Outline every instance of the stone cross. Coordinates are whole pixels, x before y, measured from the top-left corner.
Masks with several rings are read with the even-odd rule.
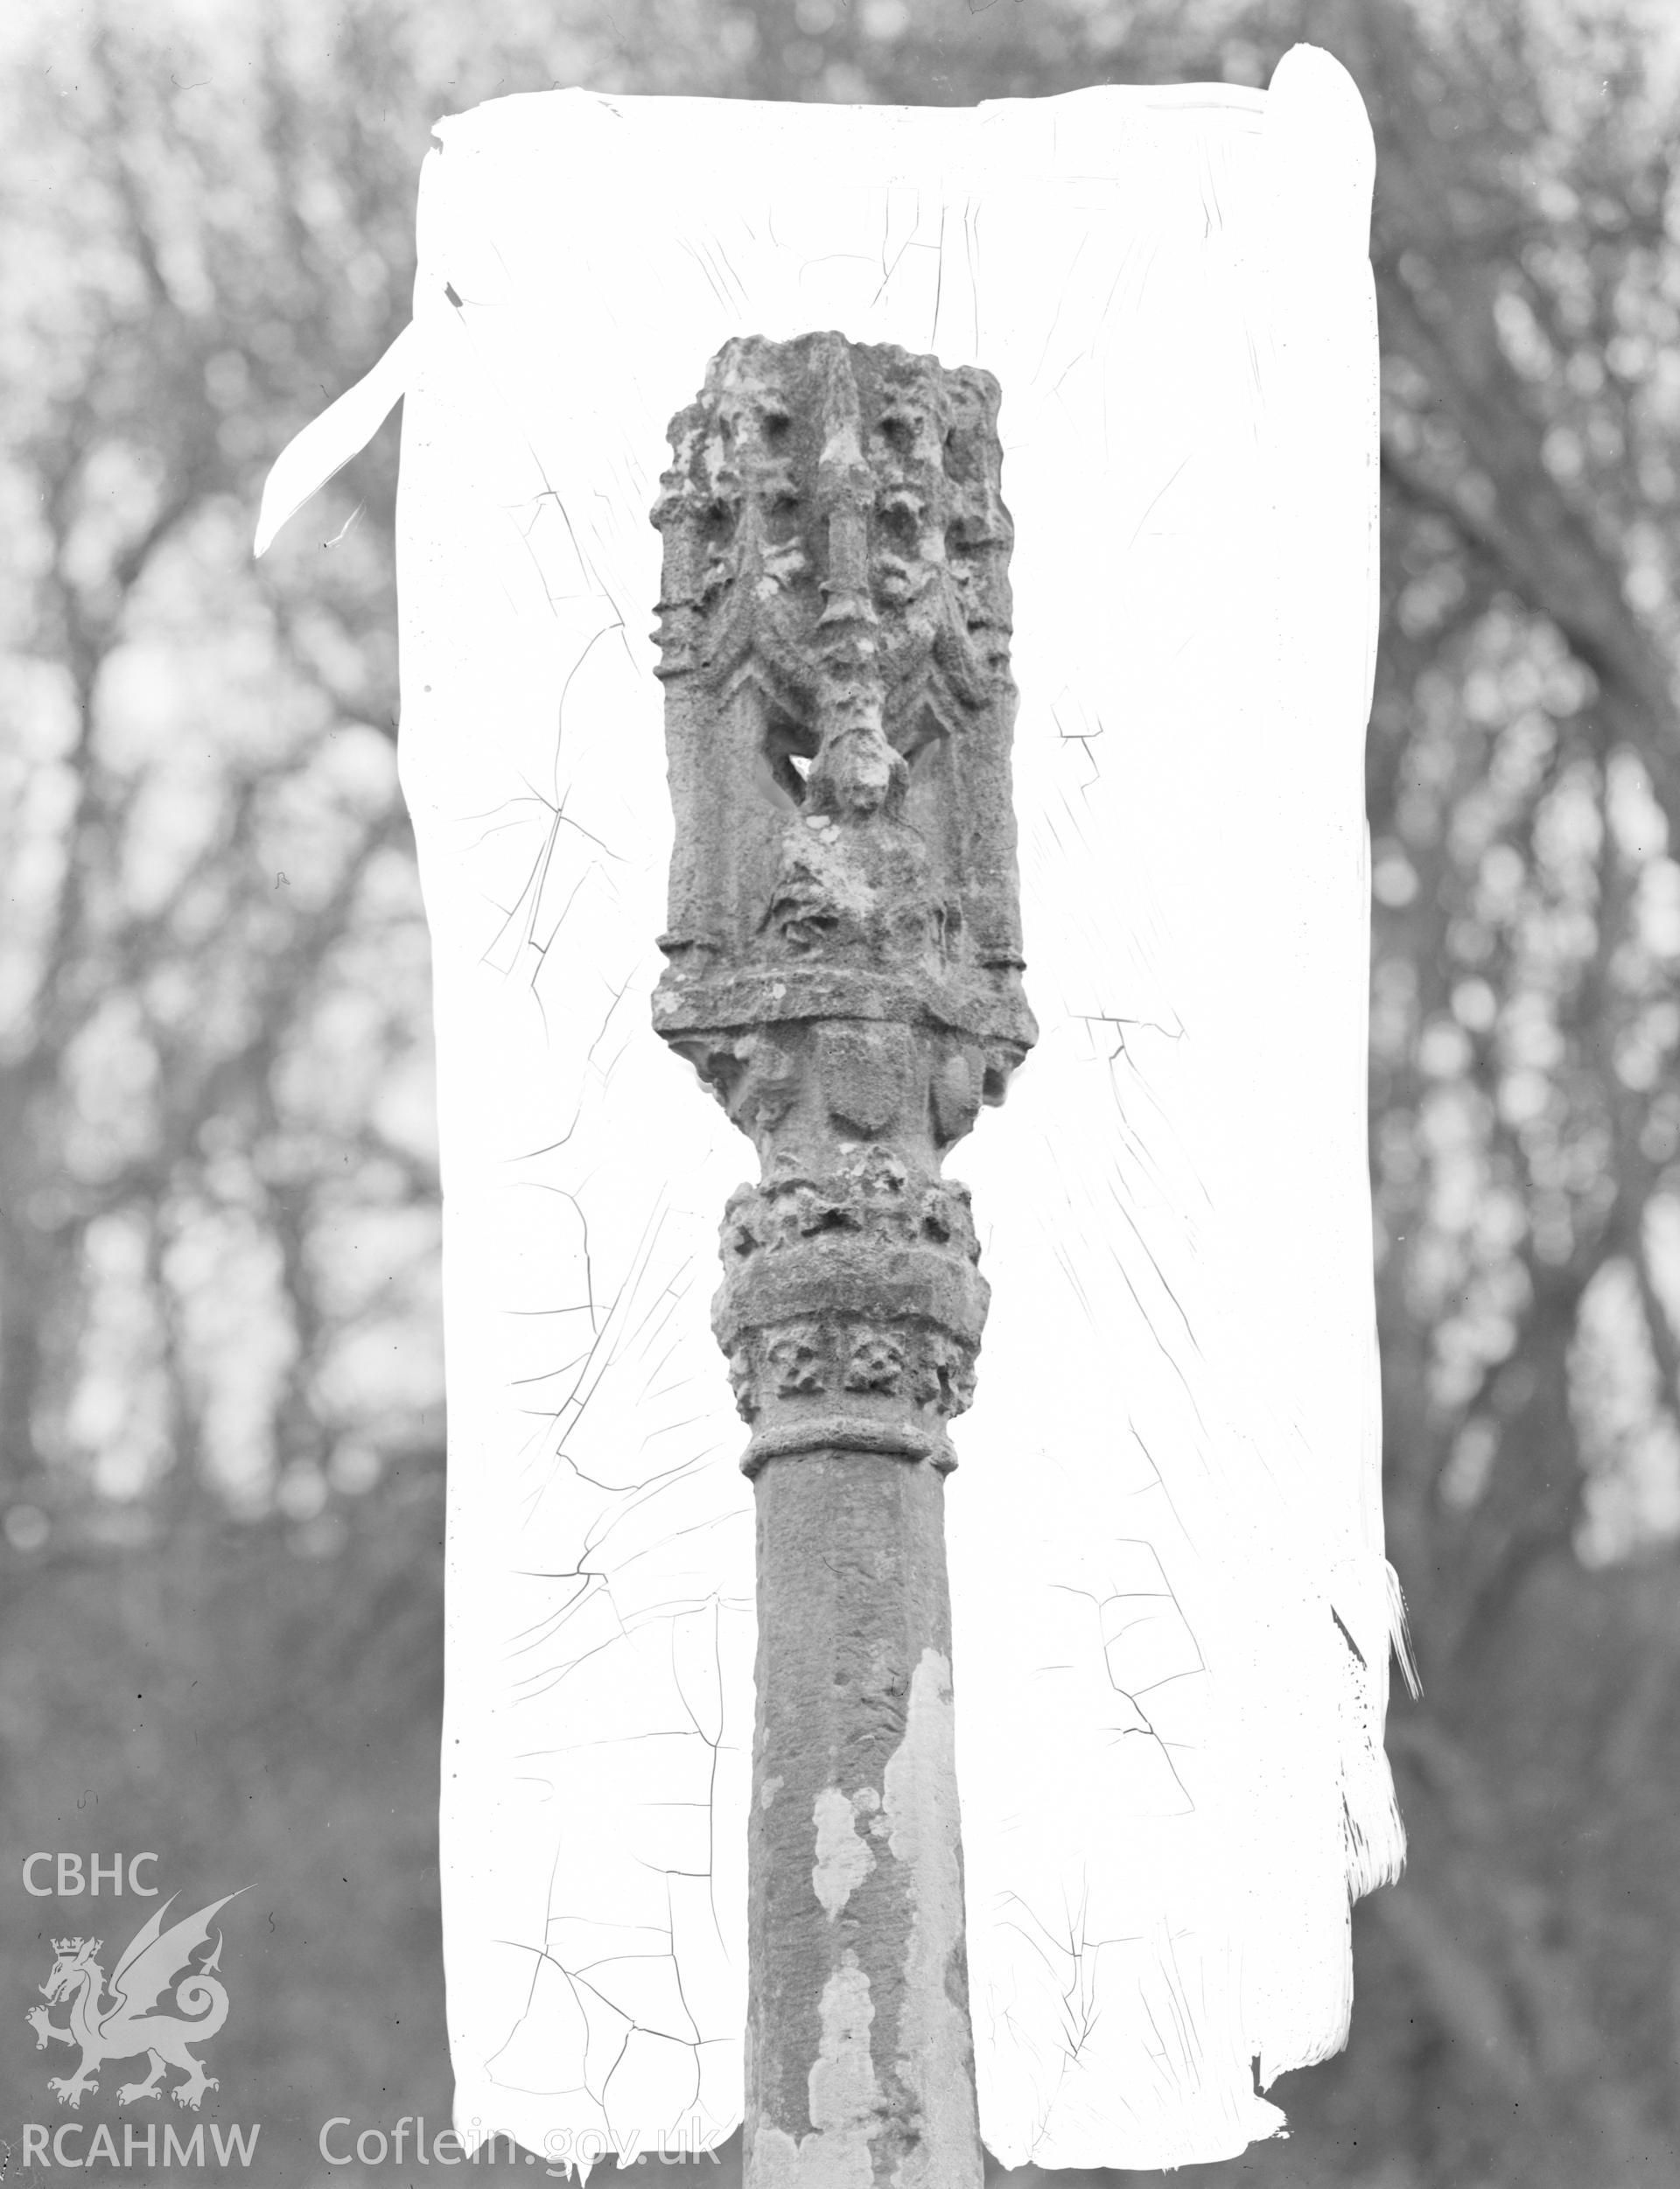
[[[1016,696],[1009,669],[1011,523],[999,495],[998,384],[988,373],[822,332],[784,343],[738,337],[711,359],[702,395],[669,426],[674,458],[652,516],[664,540],[659,632],[675,842],[654,1024],[757,1146],[761,1175],[728,1199],[712,1322],[751,1439],[741,1465],[755,1484],[759,1641],[749,1857],[749,1982],[745,2161],[748,2189],[768,2189],[806,2174],[978,2186],[983,2176],[969,2011],[943,1516],[944,1478],[956,1464],[946,1424],[970,1402],[988,1297],[967,1189],[941,1178],[942,1155],[1004,1092],[1038,1032],[1025,997],[1009,754]]]

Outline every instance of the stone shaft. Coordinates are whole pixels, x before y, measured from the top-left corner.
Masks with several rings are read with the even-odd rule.
[[[1010,521],[999,494],[998,385],[985,373],[822,332],[787,343],[733,339],[710,361],[702,396],[669,429],[674,457],[653,514],[665,542],[659,630],[675,840],[654,1024],[757,1146],[760,1177],[729,1199],[713,1323],[751,1439],[741,1465],[756,1481],[760,1647],[749,1884],[748,2189],[812,2179],[965,2185],[982,2179],[967,1997],[942,1510],[950,1418],[970,1403],[988,1297],[966,1189],[941,1177],[942,1156],[1004,1092],[1037,1032],[1025,998],[1009,752],[1016,696],[1008,669]]]
[[[983,2179],[969,2004],[943,1519],[944,1479],[929,1463],[841,1451],[770,1460],[756,1481],[759,1630],[752,1802],[749,1823],[749,2005],[744,2180],[749,2189],[795,2189],[803,2182],[978,2189]]]

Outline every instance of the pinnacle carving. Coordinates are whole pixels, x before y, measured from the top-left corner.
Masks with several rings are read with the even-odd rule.
[[[995,1101],[1037,1035],[1024,995],[1009,750],[1016,697],[1008,666],[1010,521],[1000,495],[997,381],[985,373],[821,332],[779,345],[755,336],[732,340],[710,361],[702,396],[671,423],[672,460],[652,516],[665,542],[659,631],[676,839],[654,1023],[759,1147],[762,1181],[732,1196],[723,1233],[725,1277],[712,1318],[752,1441],[744,1465],[752,1472],[771,1452],[850,1445],[954,1465],[943,1423],[968,1402],[987,1298],[964,1190],[939,1179],[939,1157]]]

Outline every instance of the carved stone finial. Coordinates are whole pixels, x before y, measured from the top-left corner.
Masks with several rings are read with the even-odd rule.
[[[731,340],[709,365],[704,393],[669,428],[674,458],[652,516],[665,539],[659,641],[676,838],[654,1027],[696,1070],[760,1150],[761,1182],[731,1197],[714,1323],[752,1440],[743,1465],[751,1474],[774,1453],[850,1447],[955,1465],[944,1423],[968,1404],[987,1298],[965,1189],[940,1179],[940,1157],[1004,1089],[1037,1032],[1024,992],[1009,751],[1016,696],[1008,668],[1010,521],[999,494],[998,385],[987,373],[820,332],[780,345],[755,336]]]

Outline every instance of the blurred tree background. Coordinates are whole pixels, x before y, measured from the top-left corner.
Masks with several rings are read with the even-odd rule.
[[[0,822],[6,903],[0,938],[0,2144],[51,2104],[24,2016],[73,1904],[119,1949],[153,1904],[31,1899],[19,1871],[32,1850],[160,1850],[157,1880],[187,1908],[248,1884],[225,1919],[236,2009],[214,2050],[221,2118],[262,2121],[271,2181],[313,2189],[319,2122],[449,2116],[434,1840],[442,1662],[442,1387],[425,928],[395,767],[394,431],[342,474],[257,568],[249,541],[263,471],[292,432],[370,366],[408,318],[416,178],[438,115],[550,84],[764,98],[954,103],[1131,80],[1264,80],[1298,37],[1328,46],[1360,82],[1379,143],[1374,239],[1383,360],[1382,636],[1368,763],[1376,897],[1370,1100],[1390,1551],[1410,1597],[1425,1696],[1396,1700],[1390,1736],[1413,1851],[1406,1881],[1358,1908],[1354,2038],[1340,2060],[1277,2086],[1294,2136],[1194,2178],[1309,2189],[1606,2189],[1680,2179],[1680,742],[1676,719],[1680,289],[1673,22],[1622,0],[1003,0],[975,11],[962,0],[99,0],[6,30],[0,192],[9,277],[0,336]]]

